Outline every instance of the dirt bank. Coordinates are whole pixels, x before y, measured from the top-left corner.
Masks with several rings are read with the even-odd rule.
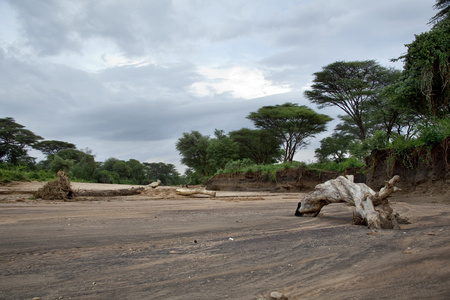
[[[269,173],[255,172],[245,172],[226,174],[219,174],[214,176],[206,183],[206,187],[211,190],[222,191],[258,191],[283,192],[303,192],[313,190],[316,185],[339,176],[338,172],[307,170],[303,168],[289,168],[291,169],[279,170],[276,174],[276,178],[270,178]]]
[[[358,169],[348,169],[342,173],[328,171],[310,170],[302,168],[294,168],[277,171],[276,176],[272,179],[268,173],[252,172],[214,175],[206,184],[208,189],[219,191],[249,191],[262,190],[276,192],[310,192],[316,185],[341,175],[354,175],[356,182],[365,183],[373,189],[378,190],[384,185],[385,181],[396,175],[400,176],[399,186],[402,190],[401,194],[408,194],[412,193],[430,196],[437,194],[450,198],[450,137],[430,148],[425,147],[416,149],[412,152],[398,153],[391,149],[373,151],[366,161],[367,169],[362,171]]]
[[[448,199],[437,197],[393,198],[393,208],[412,222],[400,230],[370,231],[364,227],[351,225],[352,209],[343,204],[326,206],[319,218],[298,218],[293,216],[297,204],[303,193],[275,194],[264,192],[218,192],[216,198],[175,196],[172,188],[164,187],[136,196],[85,199],[80,202],[62,202],[28,199],[27,192],[39,188],[39,183],[0,185],[0,242],[0,299],[7,299],[118,299],[268,299],[270,291],[278,291],[293,299],[448,299],[450,295],[450,207]],[[111,185],[81,185],[74,183],[75,188],[97,188],[112,189]]]
[[[425,147],[416,149],[408,153],[397,153],[390,149],[373,151],[370,157],[365,160],[368,166],[367,175],[367,184],[377,190],[384,185],[385,178],[390,178],[394,175],[400,175],[399,187],[406,193],[416,193],[429,195],[438,194],[443,194],[450,198],[450,136],[446,140],[429,148]]]

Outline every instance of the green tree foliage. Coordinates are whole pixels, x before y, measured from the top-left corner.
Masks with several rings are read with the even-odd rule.
[[[94,175],[94,178],[97,183],[104,183],[111,184],[120,182],[120,179],[116,173],[103,169],[97,169]]]
[[[91,155],[89,150],[82,151],[77,149],[68,148],[68,149],[61,150],[56,154],[52,154],[48,155],[46,160],[40,164],[41,168],[47,168],[47,167],[55,173],[62,170],[69,174],[72,178],[80,180],[91,181],[94,179],[94,175],[96,170],[97,164],[93,155]]]
[[[114,164],[113,169],[113,171],[118,174],[118,175],[121,180],[120,184],[121,183],[127,183],[131,176],[131,168],[125,161],[119,160]]]
[[[320,141],[321,146],[315,150],[315,155],[320,163],[331,161],[338,163],[342,162],[345,158],[349,150],[349,146],[352,141],[352,137],[348,135],[342,135],[335,133],[330,137],[326,137]]]
[[[432,146],[436,144],[441,142],[450,136],[450,120],[448,117],[447,119],[443,119],[439,122],[435,124],[429,123],[420,126],[420,133],[418,134],[417,141],[418,146]]]
[[[181,184],[182,179],[179,173],[173,164],[166,164],[161,162],[157,163],[151,163],[143,162],[144,169],[144,173],[145,172],[148,183],[153,182],[159,179],[163,185],[176,185]]]
[[[202,182],[202,181],[199,174],[195,172],[192,168],[188,168],[187,170],[186,168],[184,175],[185,179],[183,182],[183,184],[198,184]]]
[[[8,162],[14,165],[18,165],[24,162],[29,161],[28,150],[35,145],[38,141],[43,139],[43,138],[24,128],[24,126],[17,123],[15,121],[13,118],[8,117],[6,118],[0,118],[0,161]]]
[[[199,131],[192,131],[189,133],[183,133],[183,135],[176,144],[176,148],[182,157],[181,162],[185,165],[191,168],[202,176],[208,176],[214,173],[215,170],[212,169],[209,164],[209,159],[207,150],[210,142],[210,137],[202,135]]]
[[[108,158],[108,159],[103,162],[104,163],[99,163],[95,173],[94,175],[94,179],[99,183],[120,183],[121,181],[119,174],[114,171],[114,165],[121,160],[114,158]]]
[[[271,164],[276,162],[281,159],[282,153],[280,147],[282,142],[269,132],[271,131],[260,129],[253,130],[251,129],[243,128],[239,130],[229,132],[229,136],[234,142],[238,144],[240,159],[250,159],[255,164]]]
[[[353,137],[352,138],[353,140],[360,139],[360,131],[359,129],[352,118],[347,115],[341,116],[343,115],[339,115],[338,117],[341,121],[341,122],[337,124],[334,130],[336,134]],[[369,121],[365,120],[365,124]]]
[[[74,164],[74,160],[70,159],[65,159],[60,156],[56,154],[52,156],[51,155],[49,167],[51,171],[55,174],[59,171],[61,170],[69,174]]]
[[[120,160],[116,158],[109,158],[104,162],[99,164],[93,177],[98,183],[135,184],[146,185],[159,179],[163,185],[177,185],[181,183],[182,179],[180,175],[176,170],[175,166],[171,164],[157,163],[148,163],[146,162],[142,163],[137,160],[133,159],[126,161]]]
[[[228,162],[239,158],[239,145],[226,135],[225,135],[223,130],[219,130],[215,129],[215,138],[212,139],[211,138],[207,148],[208,164],[213,170],[223,169]]]
[[[387,69],[381,66],[372,59],[367,61],[357,61],[349,62],[339,61],[323,67],[322,71],[314,73],[313,85],[311,90],[305,91],[305,96],[312,102],[319,105],[320,109],[326,106],[336,106],[343,110],[353,121],[359,131],[358,134],[359,139],[364,140],[367,135],[368,127],[367,107],[366,103],[371,100],[376,99],[381,91],[392,82],[394,70]]]
[[[404,60],[404,68],[401,85],[398,89],[399,99],[405,106],[410,108],[418,114],[429,120],[438,118],[448,118],[450,111],[449,101],[450,97],[450,67],[449,63],[450,59],[450,18],[447,17],[434,26],[431,31],[419,34],[415,36],[415,41],[406,45],[408,49],[406,54],[398,59]]]
[[[67,149],[59,151],[57,155],[64,159],[68,159],[72,160],[76,163],[80,162],[85,155],[87,154],[82,151],[77,149]]]
[[[402,113],[401,108],[392,100],[393,98],[389,92],[390,90],[388,86],[380,92],[376,97],[372,98],[365,103],[367,107],[368,114],[373,123],[373,127],[385,130],[389,136],[398,122],[399,118]],[[401,71],[396,70],[388,74],[392,76],[391,83],[397,82],[401,75]]]
[[[407,138],[411,138],[416,132],[420,119],[414,111],[409,108],[404,106],[399,99],[397,92],[399,86],[399,82],[401,74],[400,72],[395,72],[396,82],[385,88],[378,97],[368,102],[368,113],[373,124],[371,135],[377,130],[381,130],[386,132],[386,143],[393,137],[391,136],[403,135]]]
[[[450,14],[450,0],[437,0],[435,5],[433,6],[434,8],[439,10],[439,12],[430,20],[429,24],[437,24],[442,21],[449,18]]]
[[[93,155],[88,154],[84,153],[86,154],[81,158],[81,160],[75,164],[72,168],[72,176],[79,179],[88,181],[92,181],[94,179],[94,175],[96,170],[96,163]]]
[[[304,147],[308,144],[308,138],[314,137],[317,134],[326,130],[326,124],[333,119],[328,116],[317,113],[305,106],[301,106],[291,103],[286,103],[282,105],[268,106],[261,107],[257,112],[250,113],[247,118],[253,121],[255,126],[269,131],[278,139],[283,142],[284,149],[283,162],[292,162],[295,153],[300,149]]]
[[[39,142],[42,138],[25,129],[22,125],[18,124],[11,118],[0,119],[0,180],[51,180],[60,169],[64,171],[75,181],[81,180],[90,182],[94,181],[104,183],[148,184],[153,180],[159,179],[165,184],[180,184],[183,180],[173,164],[167,165],[163,163],[143,164],[134,159],[124,161],[114,158],[109,158],[103,163],[96,162],[94,156],[89,148],[78,150],[73,143],[52,140]],[[41,151],[48,156],[37,164],[27,154],[27,150],[31,147]]]
[[[146,175],[144,169],[144,165],[139,162],[139,161],[135,159],[131,159],[126,162],[130,169],[130,178],[133,183],[138,183],[143,184],[146,180]]]
[[[36,149],[40,151],[46,155],[52,155],[57,153],[62,150],[69,149],[76,149],[76,147],[74,144],[66,142],[53,140],[45,140],[39,142],[34,145],[34,149]]]
[[[109,171],[114,171],[114,164],[119,161],[119,159],[111,157],[112,158],[109,158],[102,163],[101,168],[102,169]]]

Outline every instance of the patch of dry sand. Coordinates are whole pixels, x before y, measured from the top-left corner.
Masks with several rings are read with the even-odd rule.
[[[392,199],[392,208],[412,222],[398,230],[371,231],[362,226],[351,225],[352,208],[341,204],[326,206],[318,218],[299,218],[292,215],[303,194],[287,194],[219,192],[216,198],[172,196],[174,187],[159,187],[138,196],[96,198],[92,201],[70,202],[31,200],[26,192],[39,188],[43,183],[17,183],[0,186],[0,195],[4,201],[0,205],[0,299],[11,299],[122,299],[269,299],[270,291],[279,291],[292,299],[450,299],[450,208],[446,199],[423,200],[401,197]],[[124,189],[123,185],[116,186],[73,183],[74,189]]]

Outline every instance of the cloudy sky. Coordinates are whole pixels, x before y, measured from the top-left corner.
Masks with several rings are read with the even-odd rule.
[[[254,127],[245,116],[263,106],[291,102],[309,106],[319,112],[335,117],[342,113],[336,109],[319,110],[305,99],[303,92],[311,83],[314,73],[332,62],[374,59],[384,66],[402,69],[402,63],[389,61],[405,53],[407,43],[414,41],[414,34],[429,31],[428,21],[437,12],[432,9],[433,0],[382,0],[372,1],[348,0],[145,0],[0,0],[0,118],[9,117],[47,140],[59,140],[74,143],[78,149],[90,148],[99,162],[111,157],[125,160],[136,159],[140,161],[173,163],[181,173],[185,170],[175,146],[182,133],[197,130],[203,134],[213,136],[214,129],[229,131]],[[298,152],[295,160],[314,161],[314,150],[327,133],[312,140],[309,148]],[[333,122],[329,126],[330,132],[337,122]],[[32,155],[40,158],[38,152]]]

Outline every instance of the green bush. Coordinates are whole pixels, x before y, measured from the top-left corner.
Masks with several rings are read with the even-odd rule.
[[[50,181],[55,179],[56,178],[55,173],[49,170],[38,170],[40,171],[28,172],[27,172],[26,176],[29,180],[38,181]]]
[[[417,138],[419,146],[432,146],[441,142],[447,138],[450,134],[450,119],[441,119],[431,123],[423,125],[424,126],[419,127],[420,133],[418,139]]]
[[[219,170],[218,173],[228,173],[239,172],[239,171],[252,166],[254,165],[254,163],[251,159],[245,158],[241,160],[239,160],[231,161],[226,164],[223,170]]]
[[[419,126],[419,133],[417,137],[409,139],[402,135],[393,135],[390,143],[387,148],[392,149],[392,159],[396,158],[407,159],[411,152],[415,149],[421,147],[425,147],[429,152],[433,146],[441,142],[447,138],[450,134],[450,120],[445,119],[441,119],[434,122],[427,123]]]
[[[387,132],[378,130],[374,132],[373,136],[370,137],[363,141],[363,143],[366,143],[366,147],[369,149],[374,150],[379,150],[387,148],[388,144],[387,143]]]
[[[269,164],[265,165],[261,164],[255,164],[252,160],[248,159],[244,159],[242,160],[232,161],[226,164],[225,168],[223,170],[219,170],[216,174],[226,173],[224,174],[235,173],[260,172],[263,174],[269,174],[271,180],[276,182],[276,174],[278,170],[293,168],[306,167],[306,164],[302,162],[289,162],[278,164]]]
[[[343,161],[339,163],[332,161],[328,162],[316,163],[311,164],[307,166],[307,169],[314,170],[323,170],[337,172],[344,172],[346,169],[351,168],[359,168],[362,170],[366,167],[365,163],[362,161],[353,156],[343,160]]]
[[[402,135],[395,135],[394,137],[393,135],[391,142],[389,146],[390,149],[395,149],[395,152],[399,153],[410,152],[412,148],[413,149],[419,146],[419,143],[417,139],[406,139],[406,137]]]
[[[0,179],[2,182],[21,181],[26,181],[28,180],[26,175],[25,168],[24,166],[16,166],[14,167],[8,167],[0,169]]]
[[[31,170],[26,166],[16,166],[12,164],[0,162],[0,181],[6,182],[17,181],[49,181],[55,179],[55,175],[52,171],[43,169],[41,170]]]
[[[204,184],[209,180],[209,177],[202,176],[202,175],[196,172],[192,172],[194,173],[190,173],[187,178],[187,183],[191,185]]]

